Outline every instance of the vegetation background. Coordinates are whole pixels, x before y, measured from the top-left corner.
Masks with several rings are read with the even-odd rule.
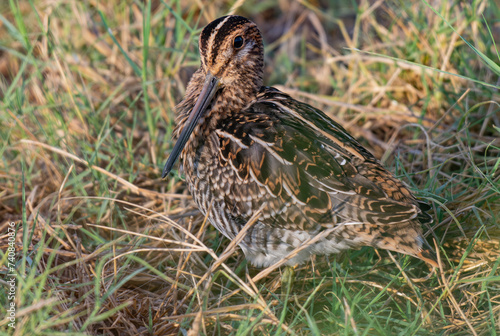
[[[8,289],[7,226],[16,223],[16,329],[9,328],[6,312],[10,299],[0,290],[0,333],[18,335],[496,335],[500,334],[500,113],[499,76],[500,8],[495,1],[304,0],[300,1],[99,0],[6,0],[0,2],[0,264],[0,284]],[[433,271],[420,260],[367,248],[327,257],[317,257],[296,269],[296,280],[290,293],[281,293],[279,268],[257,269],[247,264],[241,252],[208,224],[195,208],[180,175],[161,181],[159,172],[173,144],[170,139],[175,119],[174,107],[183,96],[188,79],[199,64],[197,41],[201,28],[214,19],[232,12],[256,21],[263,34],[266,48],[265,83],[276,87],[327,112],[355,136],[432,207],[434,222],[425,235],[438,252],[440,267]]]

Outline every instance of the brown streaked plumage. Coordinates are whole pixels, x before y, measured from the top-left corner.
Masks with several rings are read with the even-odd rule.
[[[286,263],[290,265],[301,263],[312,254],[327,254],[366,245],[412,255],[435,265],[431,251],[423,248],[421,223],[431,223],[431,217],[424,212],[428,206],[418,202],[407,187],[381,166],[377,160],[340,126],[318,109],[296,100],[274,88],[262,86],[263,64],[263,46],[260,32],[254,23],[240,16],[225,16],[214,21],[203,29],[200,39],[201,68],[196,71],[188,85],[186,95],[177,107],[178,124],[174,132],[177,142],[164,168],[163,177],[167,175],[180,154],[188,186],[199,209],[205,216],[212,203],[208,217],[211,223],[229,239],[233,239],[254,213],[264,204],[260,218],[248,231],[240,246],[250,262],[257,266],[267,266],[279,261],[305,241],[329,229],[335,228],[330,234],[300,252]]]

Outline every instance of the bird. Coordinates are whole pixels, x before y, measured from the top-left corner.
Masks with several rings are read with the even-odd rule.
[[[256,267],[267,267],[288,258],[284,264],[291,267],[304,263],[313,255],[326,255],[366,246],[393,251],[419,258],[433,266],[437,266],[433,251],[423,237],[422,225],[431,223],[430,206],[418,200],[404,183],[383,167],[379,161],[339,124],[315,107],[297,100],[275,88],[263,85],[264,61],[263,38],[256,24],[243,16],[229,15],[214,20],[203,29],[199,38],[200,67],[192,76],[187,86],[185,96],[176,107],[177,119],[173,134],[174,146],[163,169],[162,178],[166,178],[179,158],[188,188],[198,208],[209,220],[212,225],[226,237],[233,240],[258,210],[258,218],[247,230],[239,245],[248,261]]]

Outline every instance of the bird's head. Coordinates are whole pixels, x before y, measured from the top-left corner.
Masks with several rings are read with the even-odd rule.
[[[250,101],[256,94],[262,85],[263,67],[263,46],[261,34],[256,25],[246,18],[239,16],[226,16],[213,21],[204,28],[199,38],[199,48],[201,60],[201,67],[198,75],[202,76],[203,85],[195,104],[190,113],[163,170],[162,177],[166,177],[179,157],[191,134],[201,118],[206,112],[217,92],[224,89],[230,94],[238,96],[239,101]]]
[[[200,36],[199,43],[199,48],[201,59],[201,67],[207,77],[214,78],[218,83],[222,87],[234,85],[244,85],[250,81],[254,86],[257,91],[262,84],[263,62],[263,47],[262,38],[259,30],[255,24],[244,17],[238,16],[226,16],[213,21],[204,28]]]

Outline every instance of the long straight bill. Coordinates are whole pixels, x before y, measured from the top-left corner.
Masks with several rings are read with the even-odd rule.
[[[211,74],[208,73],[202,90],[195,105],[192,110],[180,135],[164,167],[162,174],[162,178],[166,177],[172,169],[199,120],[204,114],[207,108],[215,94],[219,86],[219,79]]]

